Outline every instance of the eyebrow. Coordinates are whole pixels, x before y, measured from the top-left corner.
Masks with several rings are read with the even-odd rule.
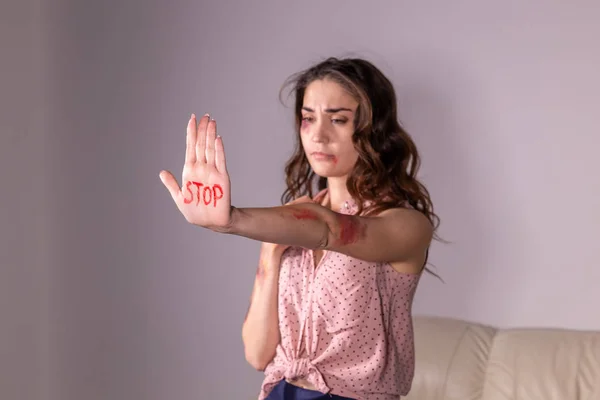
[[[340,107],[336,108],[330,108],[323,110],[327,113],[336,113],[342,111],[354,112],[353,111],[353,110],[348,108]],[[315,111],[311,108],[307,107],[302,107],[302,110],[310,112],[314,112]]]

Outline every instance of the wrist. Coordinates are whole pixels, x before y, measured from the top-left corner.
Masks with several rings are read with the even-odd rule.
[[[239,213],[239,210],[233,206],[230,206],[229,219],[227,223],[223,226],[220,226],[211,228],[211,230],[218,233],[233,234],[235,231],[235,220]]]

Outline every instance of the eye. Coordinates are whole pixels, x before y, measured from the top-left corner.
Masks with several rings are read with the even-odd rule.
[[[302,121],[307,122],[311,122],[315,119],[313,117],[309,116],[304,116],[303,118],[302,116]]]
[[[346,124],[345,123],[348,121],[345,119],[332,119],[332,123],[340,125]]]

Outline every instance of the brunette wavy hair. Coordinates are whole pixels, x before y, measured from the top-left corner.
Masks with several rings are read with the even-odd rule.
[[[358,203],[358,214],[373,215],[387,209],[409,205],[426,216],[436,231],[440,220],[435,213],[428,189],[416,178],[420,165],[420,157],[414,141],[398,122],[396,93],[392,84],[384,74],[370,62],[363,59],[355,58],[340,59],[331,57],[305,70],[290,76],[285,82],[280,93],[280,98],[286,87],[291,87],[291,91],[295,96],[295,120],[296,144],[294,153],[286,164],[285,169],[287,188],[282,195],[281,200],[283,204],[303,195],[313,196],[313,189],[319,191],[326,188],[328,179],[316,175],[309,163],[301,143],[300,132],[304,94],[307,87],[313,81],[326,79],[338,83],[360,104],[355,115],[353,141],[358,154],[358,159],[347,181],[347,187],[350,194]],[[363,208],[365,202],[370,205]]]

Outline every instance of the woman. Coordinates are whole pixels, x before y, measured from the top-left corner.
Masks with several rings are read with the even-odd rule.
[[[287,189],[282,198],[285,205],[271,208],[235,208],[230,203],[230,182],[227,172],[223,141],[216,133],[216,122],[205,115],[198,122],[193,114],[187,126],[187,144],[182,189],[171,173],[164,171],[159,175],[187,222],[219,232],[238,235],[263,242],[249,309],[242,330],[246,358],[251,365],[266,372],[259,400],[302,399],[396,399],[409,392],[414,372],[414,350],[411,311],[413,298],[438,222],[427,190],[416,178],[420,159],[415,144],[397,122],[396,97],[392,84],[374,65],[365,60],[330,58],[292,77],[288,83],[293,84],[298,147],[286,167]],[[314,186],[320,191],[313,199]]]

